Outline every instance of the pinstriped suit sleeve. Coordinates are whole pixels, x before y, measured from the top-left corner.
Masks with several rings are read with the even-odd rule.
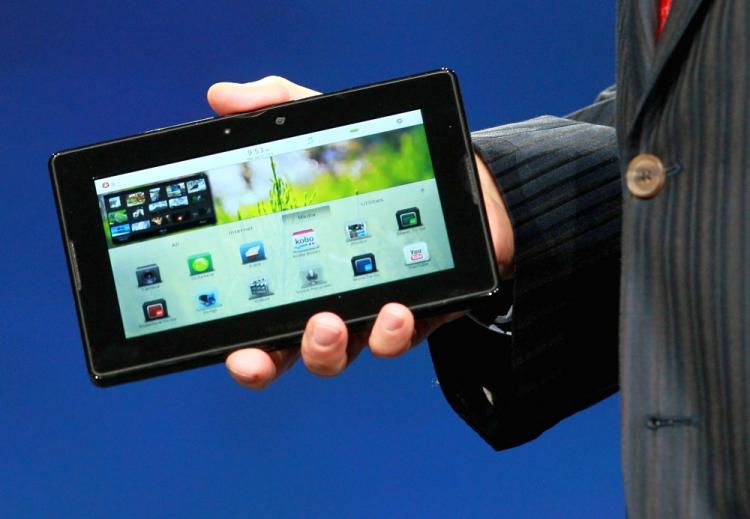
[[[565,118],[547,116],[474,133],[474,145],[494,174],[505,199],[514,229],[516,250],[514,279],[506,286],[505,295],[512,294],[513,313],[512,338],[497,334],[464,317],[436,331],[429,340],[437,376],[446,398],[459,415],[496,449],[508,448],[533,439],[559,421],[617,391],[618,297],[620,262],[621,190],[613,122],[614,92],[608,89],[590,106]],[[493,312],[494,308],[483,308],[477,312]]]

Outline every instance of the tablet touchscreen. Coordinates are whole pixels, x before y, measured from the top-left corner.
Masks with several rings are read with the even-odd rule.
[[[454,265],[421,111],[413,110],[169,164],[94,180],[125,337],[130,338],[446,270]]]

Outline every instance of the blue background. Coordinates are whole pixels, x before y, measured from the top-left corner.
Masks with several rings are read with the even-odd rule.
[[[427,349],[422,346],[399,360],[379,360],[367,354],[338,379],[321,380],[296,367],[280,383],[260,394],[241,389],[217,366],[104,390],[88,382],[46,165],[52,151],[208,116],[205,89],[216,80],[248,81],[274,72],[325,92],[443,66],[454,68],[460,76],[471,129],[547,114],[565,114],[586,103],[614,79],[614,1],[567,0],[316,2],[46,2],[6,2],[0,14],[0,104],[2,108],[0,238],[4,259],[0,277],[5,296],[0,304],[0,507],[2,517],[158,516],[303,517],[620,517],[624,514],[616,396],[567,420],[531,444],[496,454],[448,408],[436,383]]]

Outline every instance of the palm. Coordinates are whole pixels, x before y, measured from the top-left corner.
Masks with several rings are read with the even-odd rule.
[[[375,356],[388,357],[399,356],[421,342],[439,326],[462,315],[453,313],[416,321],[409,309],[397,303],[388,303],[381,310],[371,329],[365,332],[350,335],[344,322],[336,315],[325,312],[312,316],[308,322],[299,349],[290,349],[268,352],[255,348],[247,348],[233,352],[227,359],[226,364],[230,373],[239,384],[254,389],[262,389],[275,380],[301,356],[309,371],[321,376],[335,376],[351,363],[367,344]],[[220,115],[249,111],[319,94],[315,91],[273,76],[248,84],[218,83],[210,88],[207,95],[209,104]],[[481,183],[496,255],[501,271],[506,275],[511,271],[513,255],[513,234],[505,207],[492,177],[482,162],[478,162]]]

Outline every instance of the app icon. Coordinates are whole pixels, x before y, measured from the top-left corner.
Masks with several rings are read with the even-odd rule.
[[[149,191],[149,197],[151,202],[155,202],[160,200],[161,196],[161,190],[158,186],[157,188],[150,188]]]
[[[325,283],[323,275],[323,271],[320,266],[314,265],[316,266],[308,266],[300,270],[301,288],[306,288],[312,286],[320,285]]]
[[[187,206],[189,202],[188,201],[188,197],[186,196],[179,196],[181,197],[171,198],[169,201],[169,207],[171,208],[183,206]]]
[[[363,220],[357,220],[346,224],[346,236],[349,241],[365,238],[368,236],[366,222]]]
[[[422,242],[414,242],[416,243],[409,244],[403,247],[403,253],[406,265],[426,262],[430,260],[430,255],[426,243]]]
[[[162,211],[167,209],[168,207],[168,203],[165,199],[161,201],[157,201],[149,204],[148,208],[150,212]]]
[[[408,229],[422,225],[419,209],[416,207],[405,209],[403,209],[396,212],[396,216],[399,230]]]
[[[115,225],[110,228],[112,238],[126,235],[130,233],[130,224],[123,224],[119,225]]]
[[[128,220],[127,211],[123,209],[115,211],[108,213],[108,221],[111,226],[127,222]]]
[[[370,253],[357,256],[351,258],[351,262],[355,276],[363,275],[372,273],[377,271],[374,254]]]
[[[133,232],[141,231],[146,230],[150,228],[150,221],[146,220],[142,221],[132,223],[131,228]]]
[[[139,207],[131,213],[131,218],[135,219],[144,217],[145,215],[145,211],[143,207]]]
[[[267,259],[266,258],[263,243],[260,241],[256,241],[241,245],[240,250],[241,259],[243,264],[251,263]]]
[[[191,180],[187,181],[187,193],[193,193],[206,190],[206,183],[205,179],[201,178],[199,179]]]
[[[136,275],[138,283],[138,287],[148,286],[157,284],[162,282],[159,268],[156,264],[151,264],[136,268]]]
[[[178,213],[174,213],[170,216],[172,216],[174,222],[177,223],[187,221],[191,219],[192,215],[193,214],[189,211],[186,211]]]
[[[292,233],[293,249],[294,252],[302,252],[315,249],[319,247],[316,237],[316,233],[314,229],[305,229]]]
[[[143,303],[143,308],[144,316],[146,321],[151,321],[161,319],[168,317],[167,307],[165,299],[159,299],[157,300],[150,301]]]
[[[202,253],[188,257],[187,262],[189,267],[190,275],[197,275],[212,272],[213,270],[212,256],[208,253]]]
[[[126,201],[128,207],[139,205],[145,203],[145,192],[141,191],[140,192],[128,193]]]
[[[181,182],[176,184],[168,185],[166,189],[167,196],[171,198],[174,197],[179,197],[185,195],[185,183]]]
[[[108,198],[109,208],[112,209],[117,209],[121,207],[121,200],[119,196],[115,196],[117,197],[112,197]]]
[[[219,305],[219,300],[218,293],[214,290],[207,290],[201,292],[197,294],[195,302],[196,302],[196,308],[199,310],[203,310],[213,308]]]
[[[265,278],[257,278],[259,279],[252,280],[249,284],[249,298],[252,299],[269,296],[273,294],[270,288],[268,280]]]

